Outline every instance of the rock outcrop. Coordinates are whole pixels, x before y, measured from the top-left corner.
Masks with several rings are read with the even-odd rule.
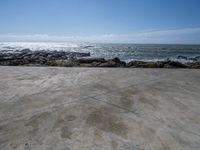
[[[193,61],[188,63],[180,63],[182,62],[168,60],[164,61],[149,62],[141,61],[132,61],[127,63],[123,61],[122,61],[118,58],[109,59],[99,58],[93,58],[89,57],[90,53],[67,52],[61,51],[32,51],[28,49],[23,49],[25,50],[17,51],[14,53],[0,53],[0,65],[9,66],[31,66],[29,65],[36,66],[52,66],[73,67],[117,67],[138,68],[195,68],[200,69],[200,61],[198,61],[200,57],[195,57]],[[177,59],[185,59],[190,60],[186,57],[182,56],[178,56]]]

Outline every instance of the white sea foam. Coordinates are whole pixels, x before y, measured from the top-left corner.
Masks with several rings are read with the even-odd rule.
[[[53,50],[62,51],[60,50],[64,51],[69,49],[70,48],[75,48],[79,47],[79,44],[71,43],[55,43],[39,42],[3,42],[1,43],[0,44],[0,50],[8,51],[12,51],[25,49],[29,49],[34,51],[39,50]]]

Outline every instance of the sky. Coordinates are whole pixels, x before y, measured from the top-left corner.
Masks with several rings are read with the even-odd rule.
[[[130,43],[169,43],[192,44],[200,44],[200,0],[0,0],[0,41],[74,41],[72,42],[81,41],[89,42]]]

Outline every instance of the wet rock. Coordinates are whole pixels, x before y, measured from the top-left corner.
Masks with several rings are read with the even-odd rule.
[[[133,62],[129,62],[127,65],[127,67],[138,68],[187,68],[187,66],[186,65],[179,62],[171,61],[165,61],[151,62],[135,61],[131,61]]]
[[[99,67],[118,67],[117,63],[111,60],[107,60],[106,62],[100,64]]]
[[[82,58],[77,60],[79,65],[79,66],[84,67],[125,67],[126,63],[122,61],[118,58],[117,58],[106,60],[103,58]]]
[[[90,53],[81,53],[75,52],[73,53],[75,54],[71,53],[72,54],[76,57],[89,57],[90,55]]]
[[[126,63],[122,61],[118,58],[116,58],[112,59],[106,60],[106,62],[100,64],[99,67],[125,67],[126,65]]]
[[[24,49],[19,52],[23,53],[30,53],[32,51],[29,49]]]
[[[86,49],[87,48],[93,48],[95,46],[86,46],[82,47]]]
[[[188,60],[194,61],[198,61],[198,59],[194,58],[188,58]]]
[[[196,56],[195,59],[197,59],[198,62],[200,62],[200,56]]]
[[[199,59],[200,59],[200,56],[197,56],[194,58]]]
[[[107,61],[103,58],[81,58],[77,60],[79,61],[77,62],[82,63],[88,63],[88,64],[96,62],[99,63],[103,63]]]
[[[5,56],[1,57],[2,62],[4,60],[8,61],[9,60],[13,60],[15,58],[12,56]]]
[[[187,66],[186,65],[179,62],[173,61],[166,61],[168,62],[164,62],[164,68],[187,68]]]
[[[116,57],[111,60],[117,63],[121,63],[121,60],[117,57]]]
[[[150,62],[136,61],[132,61],[128,63],[127,62],[127,67],[138,68],[163,68],[164,64],[163,62]]]
[[[188,58],[184,56],[179,55],[177,58],[178,59],[182,59],[187,60]]]
[[[126,62],[122,61],[117,57],[113,59],[112,60],[112,61],[118,64],[120,64],[120,66],[125,67],[126,66]]]
[[[200,62],[195,62],[191,63],[186,63],[187,68],[194,69],[200,69]]]
[[[80,58],[78,59],[74,59],[73,62],[76,62],[76,66],[85,67],[97,67],[102,63],[106,62],[107,61],[103,58]]]
[[[16,52],[17,53],[5,53],[1,52],[0,55],[0,65],[17,66],[27,65],[28,66],[51,66],[72,67],[120,67],[141,68],[200,68],[200,57],[190,58],[191,59],[188,59],[194,61],[189,63],[184,64],[179,62],[169,60],[165,61],[150,62],[138,61],[132,61],[128,63],[126,63],[122,61],[118,58],[117,57],[112,59],[96,58],[85,58],[91,54],[89,53],[67,52],[61,51],[32,51],[28,49],[24,49],[24,50]],[[179,56],[180,60],[184,58],[184,56]]]
[[[0,53],[0,65],[24,65],[35,64],[46,65],[50,65],[54,66],[57,65],[62,66],[63,64],[63,62],[66,64],[66,63],[67,62],[63,61],[61,64],[55,61],[60,60],[68,60],[69,58],[73,58],[84,57],[90,56],[90,53],[83,53],[73,52],[55,51],[43,51],[45,50],[37,51],[32,51],[29,49],[24,49],[20,51],[18,51],[15,53]],[[68,62],[67,66],[73,62]]]

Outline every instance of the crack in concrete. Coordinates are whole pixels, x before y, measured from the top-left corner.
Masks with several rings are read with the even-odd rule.
[[[107,104],[117,108],[120,109],[121,109],[128,112],[135,114],[137,114],[136,111],[132,111],[124,107],[111,103],[110,103],[106,101],[101,100],[94,97],[90,97],[96,101],[99,101]]]

